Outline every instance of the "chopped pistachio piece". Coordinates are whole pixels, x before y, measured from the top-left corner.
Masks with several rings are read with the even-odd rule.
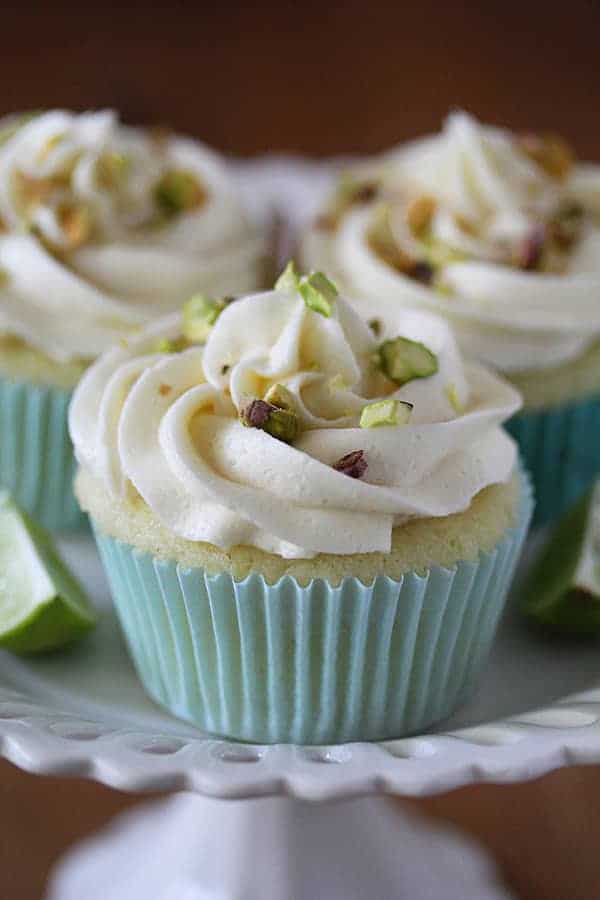
[[[264,396],[264,400],[268,403],[278,408],[290,411],[294,411],[295,407],[295,402],[294,395],[282,384],[277,383],[272,385]]]
[[[547,229],[544,224],[538,223],[532,227],[529,233],[523,240],[518,248],[515,261],[517,266],[527,271],[535,270],[539,268],[542,262],[545,247],[548,235]]]
[[[414,264],[414,260],[396,242],[390,223],[391,210],[389,204],[380,204],[376,210],[373,220],[368,233],[368,241],[371,248],[387,265],[401,273],[407,273]]]
[[[294,261],[290,260],[280,275],[275,284],[275,290],[280,290],[289,293],[297,293],[299,286],[300,276],[298,272]]]
[[[372,332],[377,337],[381,334],[382,326],[381,320],[377,319],[378,318],[373,318],[368,321],[368,325]]]
[[[170,216],[178,214],[200,206],[206,197],[199,180],[195,174],[187,171],[174,169],[165,173],[156,186],[155,191],[155,199],[158,206],[165,215]]]
[[[548,226],[548,236],[561,250],[565,251],[570,249],[577,241],[581,235],[585,212],[582,206],[574,201],[561,208],[550,222]]]
[[[371,403],[366,405],[361,412],[360,423],[360,428],[370,428],[388,426],[396,426],[406,424],[409,420],[413,408],[413,404],[403,401],[391,399]]]
[[[330,317],[332,312],[332,304],[338,294],[337,287],[321,272],[312,272],[308,276],[304,276],[300,279],[299,292],[303,298],[306,306],[313,311],[318,313],[326,317]]]
[[[171,339],[163,338],[159,338],[154,342],[150,348],[150,352],[159,353],[177,353],[189,346],[187,342],[184,338]]]
[[[38,162],[44,162],[50,154],[54,148],[58,146],[64,140],[64,134],[59,133],[48,138],[41,148],[37,155]]]
[[[457,390],[455,385],[451,383],[446,388],[446,394],[451,405],[456,413],[460,415],[464,411],[464,407],[461,401]]]
[[[243,424],[248,427],[262,428],[274,408],[273,406],[264,400],[257,399],[252,401],[249,405],[242,410],[240,418]]]
[[[69,249],[76,249],[86,242],[90,237],[93,226],[92,216],[88,208],[83,206],[65,206],[58,211],[58,218],[63,232],[67,241],[67,245]]]
[[[404,337],[399,337],[394,339],[385,341],[380,345],[377,355],[377,363],[382,372],[391,380],[401,386],[417,378],[429,377],[438,371],[438,360],[436,355],[423,344]]]
[[[257,399],[252,401],[240,414],[241,423],[248,427],[253,427],[265,431],[275,438],[289,444],[296,438],[298,431],[298,417],[293,411],[279,408],[264,400]]]
[[[334,376],[327,382],[327,386],[330,392],[338,391],[347,389],[349,387],[342,377],[339,373]]]
[[[223,310],[230,303],[230,298],[212,299],[200,293],[194,295],[186,301],[183,307],[183,334],[190,341],[196,343],[204,343],[207,339],[213,326]]]
[[[408,272],[408,275],[412,278],[426,285],[432,284],[435,276],[435,268],[431,263],[425,260],[421,260],[414,263]]]
[[[572,168],[574,160],[574,155],[570,146],[561,136],[553,134],[540,135],[536,134],[526,134],[521,138],[520,145],[525,154],[544,170],[548,175],[561,181],[565,180]]]
[[[315,270],[308,275],[300,276],[293,261],[290,261],[276,282],[275,289],[284,291],[288,293],[300,293],[307,307],[311,310],[327,317],[331,316],[333,300],[338,296],[337,286],[321,272]]]
[[[294,441],[298,433],[298,417],[293,411],[282,409],[275,409],[270,415],[262,429],[275,438],[284,442],[290,443]]]
[[[368,467],[367,461],[363,450],[357,450],[346,454],[333,464],[334,469],[350,477],[358,479],[364,475]]]
[[[450,297],[454,295],[454,289],[444,278],[441,274],[434,278],[432,286],[435,291],[443,296]]]
[[[407,222],[412,232],[417,236],[421,236],[429,227],[436,209],[436,200],[429,196],[424,195],[418,197],[409,204],[407,211]]]
[[[100,157],[97,170],[100,183],[103,187],[111,188],[118,184],[127,174],[131,161],[129,157],[123,153],[117,152],[109,152]]]
[[[30,211],[45,201],[55,188],[55,186],[51,178],[38,178],[27,175],[21,172],[16,172],[15,177],[15,182],[19,198],[25,210]]]
[[[374,179],[363,180],[351,172],[343,172],[333,195],[328,201],[326,213],[317,218],[316,226],[328,230],[334,230],[348,211],[355,205],[364,205],[372,202],[377,198],[380,187],[379,181]]]
[[[363,180],[350,171],[345,171],[341,175],[336,194],[336,202],[344,207],[359,204],[365,204],[374,200],[377,195],[379,188],[379,182],[376,180]]]

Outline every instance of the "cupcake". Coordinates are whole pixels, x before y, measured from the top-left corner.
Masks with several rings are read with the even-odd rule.
[[[70,430],[79,464],[75,490],[93,525],[121,624],[141,680],[154,700],[208,732],[249,741],[320,743],[384,738],[414,732],[449,714],[471,689],[488,652],[527,525],[531,504],[529,489],[518,468],[516,446],[500,425],[520,407],[518,392],[480,365],[463,363],[447,324],[435,316],[399,308],[377,338],[320,272],[301,277],[289,266],[274,290],[237,299],[193,304],[103,355],[83,376],[70,407]]]
[[[250,221],[242,207],[237,187],[219,159],[203,145],[188,139],[122,126],[113,112],[74,114],[62,110],[26,116],[13,116],[0,122],[0,483],[14,492],[17,500],[49,528],[76,526],[81,516],[71,488],[74,465],[68,434],[66,411],[72,389],[89,363],[111,344],[137,330],[151,319],[177,308],[196,290],[229,294],[256,288],[265,282],[266,228]]]
[[[559,137],[516,134],[481,125],[465,113],[450,114],[440,135],[415,141],[342,177],[331,201],[308,231],[304,243],[304,259],[331,272],[367,318],[394,315],[398,305],[437,312],[449,320],[464,352],[500,370],[523,394],[524,410],[508,424],[535,479],[538,522],[554,518],[586,488],[600,468],[600,166],[575,164],[569,147]]]

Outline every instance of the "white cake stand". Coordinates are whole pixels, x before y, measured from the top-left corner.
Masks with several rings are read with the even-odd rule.
[[[401,819],[388,802],[373,795],[425,795],[480,781],[508,782],[535,777],[561,765],[600,762],[600,661],[597,644],[566,644],[536,637],[526,630],[513,607],[506,616],[481,686],[474,699],[451,719],[426,734],[375,744],[360,743],[322,747],[244,745],[205,735],[165,713],[145,696],[127,655],[110,602],[106,583],[90,536],[62,540],[62,552],[89,589],[101,612],[100,626],[86,642],[68,652],[33,661],[0,653],[0,752],[20,768],[39,773],[87,777],[126,791],[188,791],[142,816],[138,813],[70,858],[59,868],[50,897],[54,900],[85,900],[228,898],[337,898],[405,896],[388,890],[402,872],[405,885],[435,877],[429,860],[423,861],[416,850],[420,827]],[[462,839],[433,833],[428,840],[447,849],[435,856],[449,869],[459,860],[462,875],[437,874],[463,891],[456,896],[503,897],[489,885],[489,871],[475,854],[467,867]],[[489,887],[467,890],[462,878],[484,879]],[[249,803],[223,803],[210,798],[273,798]],[[111,873],[110,893],[99,870]],[[316,871],[322,888],[314,893]]]

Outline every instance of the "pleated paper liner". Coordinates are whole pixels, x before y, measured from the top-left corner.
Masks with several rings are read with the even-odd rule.
[[[600,397],[593,397],[582,402],[538,411],[523,411],[511,419],[506,428],[518,443],[523,463],[531,475],[536,499],[536,504],[533,522],[534,527],[545,525],[559,518],[585,491],[600,474]]]
[[[0,485],[10,490],[17,502],[37,521],[45,527],[54,530],[79,528],[85,524],[85,517],[79,508],[73,492],[73,481],[76,465],[68,430],[67,415],[71,392],[54,387],[4,379],[0,379]]]
[[[170,561],[160,560],[95,530],[118,615],[137,670],[148,693],[171,712],[210,733],[258,743],[288,742],[314,744],[390,738],[416,732],[449,715],[469,693],[488,655],[531,515],[532,495],[526,476],[521,476],[522,492],[518,521],[491,552],[481,553],[477,562],[463,561],[451,569],[433,567],[423,576],[411,572],[397,581],[379,575],[368,588],[355,578],[347,578],[336,588],[319,577],[303,588],[290,575],[269,586],[258,572],[237,583],[228,573],[214,575]]]

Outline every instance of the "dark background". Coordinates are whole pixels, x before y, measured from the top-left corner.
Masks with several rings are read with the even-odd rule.
[[[600,157],[599,101],[600,7],[596,0],[461,3],[448,0],[388,3],[281,0],[269,3],[222,3],[74,4],[33,4],[26,2],[2,6],[0,70],[4,110],[62,106],[78,108],[114,106],[132,123],[164,122],[202,138],[223,150],[242,154],[290,150],[313,154],[379,150],[409,136],[436,129],[450,107],[462,106],[488,120],[521,128],[557,129],[573,140],[582,155]]]
[[[0,113],[42,107],[117,108],[129,123],[162,123],[197,136],[225,152],[240,154],[289,151],[320,155],[381,150],[405,138],[436,129],[450,107],[462,106],[486,120],[522,129],[553,129],[569,138],[581,156],[600,160],[600,6],[598,2],[476,3],[424,0],[418,4],[351,2],[205,3],[87,4],[8,4],[0,8]],[[600,824],[600,770],[567,770],[526,786],[470,788],[417,804],[422,811],[460,824],[490,847],[521,900],[593,900],[600,897],[600,862],[596,848]],[[39,900],[48,866],[68,842],[90,831],[135,800],[86,782],[34,778],[0,763],[0,900]]]

